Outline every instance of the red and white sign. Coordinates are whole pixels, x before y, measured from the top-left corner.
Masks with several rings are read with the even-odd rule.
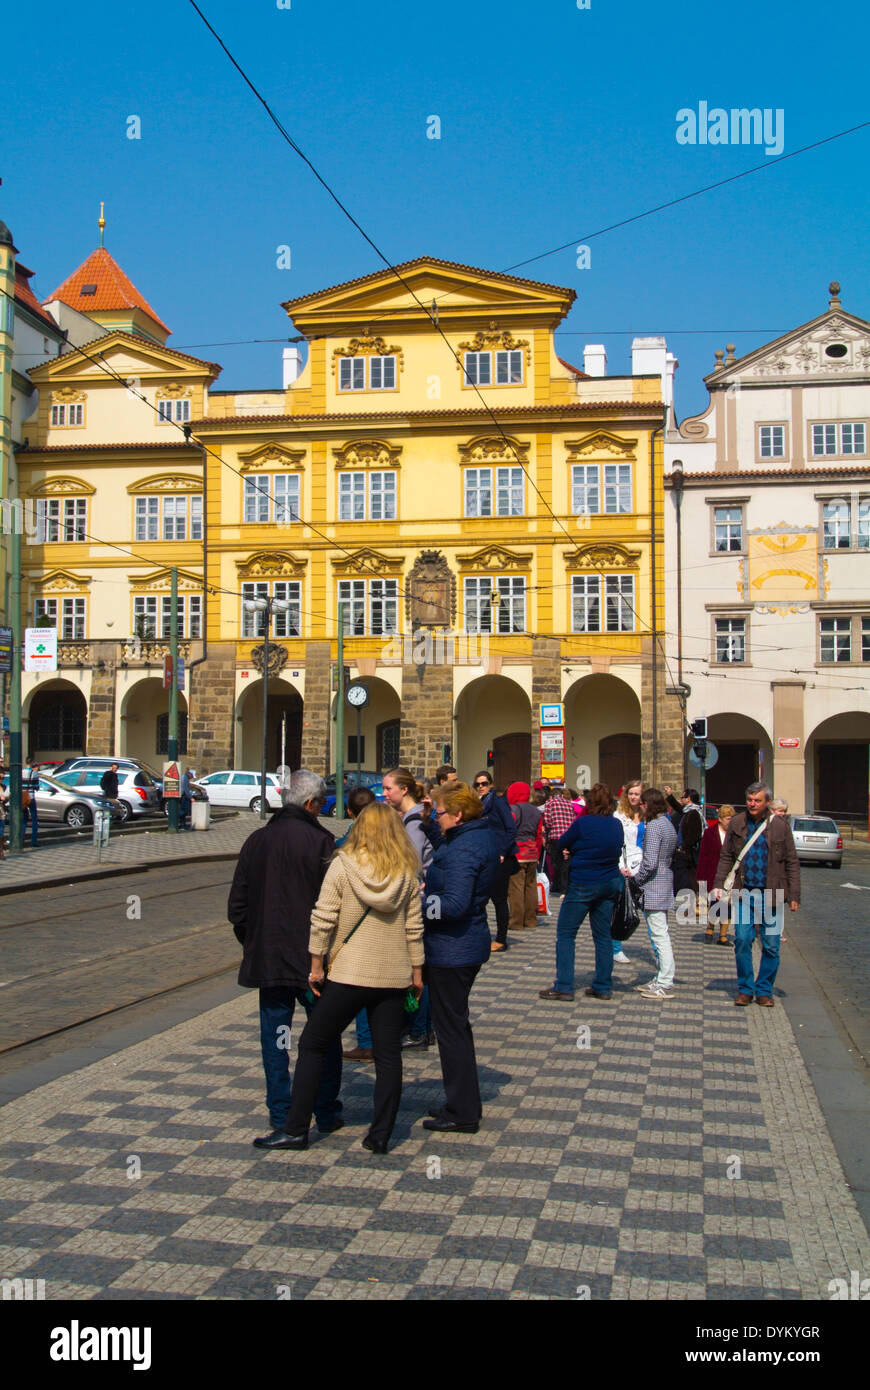
[[[801,739],[794,737],[792,738],[781,738],[777,740],[779,748],[791,748],[796,749],[800,747]]]

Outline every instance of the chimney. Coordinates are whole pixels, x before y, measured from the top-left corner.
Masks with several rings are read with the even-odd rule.
[[[292,345],[283,348],[283,379],[282,384],[285,389],[291,385],[300,375],[302,368],[301,351],[297,346]]]
[[[605,346],[601,344],[589,344],[584,347],[584,370],[589,377],[606,377],[607,356]]]
[[[673,406],[674,382],[674,373],[679,364],[675,356],[667,350],[666,340],[663,336],[636,337],[632,341],[632,375],[654,375],[660,377],[662,385],[662,400],[669,406]]]

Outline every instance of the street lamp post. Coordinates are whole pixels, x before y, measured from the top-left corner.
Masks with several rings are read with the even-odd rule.
[[[245,600],[245,609],[251,613],[262,612],[264,617],[262,728],[260,820],[265,820],[267,812],[266,778],[267,772],[268,689],[269,667],[270,625],[272,614],[286,612],[290,606],[289,601],[270,597],[261,596],[251,600]]]

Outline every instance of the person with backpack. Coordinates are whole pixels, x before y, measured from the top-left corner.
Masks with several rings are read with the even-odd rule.
[[[443,838],[436,818],[431,815],[431,801],[429,806],[423,805],[423,790],[411,770],[405,767],[397,767],[384,774],[383,781],[385,802],[401,815],[403,825],[417,853],[420,863],[421,880],[432,861],[435,853]],[[411,1015],[408,1029],[402,1041],[403,1051],[409,1049],[428,1049],[434,1039],[428,987],[424,987],[417,1011]]]
[[[520,868],[509,879],[510,930],[530,930],[537,926],[537,867],[542,847],[542,809],[531,804],[531,788],[527,782],[513,782],[507,789],[507,799],[516,828],[516,857]]]

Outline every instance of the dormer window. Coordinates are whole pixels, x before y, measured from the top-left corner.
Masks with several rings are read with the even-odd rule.
[[[468,351],[464,353],[464,373],[466,385],[488,386],[493,385],[521,385],[523,381],[523,351],[518,349],[489,351]]]
[[[374,390],[395,390],[397,382],[396,371],[396,354],[342,357],[339,361],[338,388],[340,392]]]
[[[163,423],[177,422],[177,423],[190,421],[190,398],[161,399],[157,398],[158,422]]]

